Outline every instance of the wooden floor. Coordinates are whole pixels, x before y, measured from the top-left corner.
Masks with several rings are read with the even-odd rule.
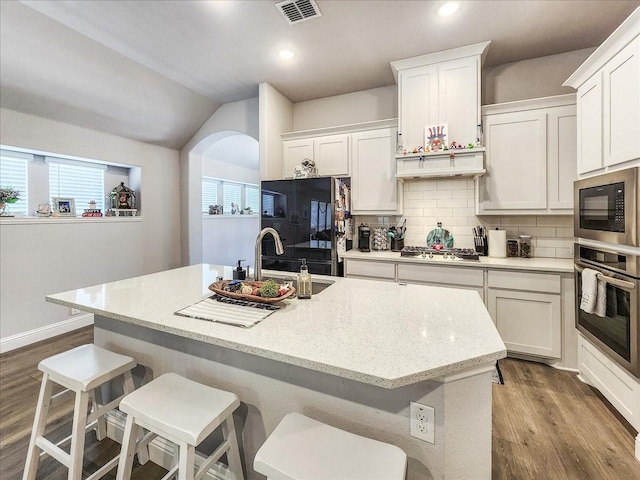
[[[575,374],[556,370],[545,365],[509,359],[499,361],[506,385],[494,385],[493,436],[493,480],[545,480],[617,480],[640,479],[640,463],[634,459],[634,431],[597,392],[577,380]],[[0,480],[17,480],[21,478],[41,377],[36,365],[44,358],[78,345],[93,342],[93,328],[88,327],[61,337],[0,355]],[[94,471],[119,451],[119,444],[108,439],[98,443],[92,431],[87,437],[84,471],[85,476]],[[62,438],[71,431],[71,404],[52,411],[53,422],[47,432],[51,439]],[[50,458],[44,458],[41,463],[37,479],[66,480],[66,470]],[[133,478],[137,480],[160,479],[167,471],[149,462],[145,466],[134,465]],[[115,479],[115,470],[105,478]]]

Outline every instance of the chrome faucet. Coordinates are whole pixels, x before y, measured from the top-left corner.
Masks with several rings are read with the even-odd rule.
[[[284,248],[280,237],[278,233],[273,227],[267,227],[262,229],[258,235],[256,240],[255,253],[255,260],[254,277],[255,281],[261,281],[262,279],[261,267],[262,245],[261,243],[264,236],[269,233],[274,237],[275,243],[276,253],[280,255],[284,254]]]

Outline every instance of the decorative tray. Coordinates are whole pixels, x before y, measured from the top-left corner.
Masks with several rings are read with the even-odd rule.
[[[228,286],[229,280],[216,282],[211,284],[208,288],[214,292],[220,295],[231,298],[243,300],[251,302],[264,303],[272,304],[283,300],[295,294],[296,290],[293,286],[290,286],[288,291],[281,296],[269,298],[247,294],[243,294],[236,292],[225,291],[223,287]],[[264,282],[248,281],[244,280],[240,283],[256,288],[260,288]]]

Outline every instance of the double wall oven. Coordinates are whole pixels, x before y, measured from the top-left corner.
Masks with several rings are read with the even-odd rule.
[[[578,331],[608,356],[635,376],[640,378],[640,321],[639,317],[640,301],[639,293],[640,285],[640,219],[638,211],[640,191],[639,187],[640,167],[638,167],[581,180],[575,182],[575,218],[574,231],[577,238],[586,240],[576,244],[574,250],[576,277],[576,326]],[[598,281],[603,281],[606,286],[606,310],[604,316],[588,313],[579,308],[582,295],[582,271],[586,268],[596,270]]]

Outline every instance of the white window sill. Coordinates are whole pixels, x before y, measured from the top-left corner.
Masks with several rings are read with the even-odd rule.
[[[139,222],[143,221],[143,217],[139,216],[133,217],[61,217],[0,217],[0,223],[3,225],[9,225],[13,224],[18,225],[37,224],[84,223],[110,223],[133,222]]]
[[[259,218],[259,214],[234,214],[236,215],[219,214],[215,215],[203,214],[203,219],[240,219]]]

